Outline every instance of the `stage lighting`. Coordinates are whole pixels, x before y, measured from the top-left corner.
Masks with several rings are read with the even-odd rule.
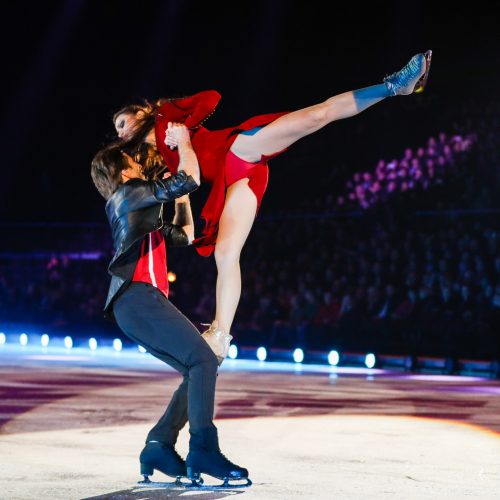
[[[94,338],[90,338],[89,341],[89,348],[93,351],[97,349],[97,340]]]
[[[267,357],[267,351],[265,347],[259,347],[256,354],[259,361],[265,361]]]
[[[138,348],[139,352],[144,353],[146,353],[147,352],[145,348],[144,347],[139,345]]]
[[[365,366],[370,369],[374,367],[376,363],[376,358],[374,354],[372,353],[368,353],[365,358]]]
[[[302,349],[298,348],[296,348],[293,352],[293,358],[295,363],[302,363],[302,362],[304,358],[304,353]]]
[[[236,345],[234,344],[233,344],[229,346],[228,357],[231,359],[236,359],[238,355],[238,349]]]
[[[70,336],[66,336],[64,339],[64,344],[67,349],[71,349],[73,346],[73,341],[71,337]]]
[[[175,273],[173,272],[168,272],[167,275],[168,282],[172,283],[176,281],[177,278]]]
[[[1,332],[0,335],[0,345],[2,345],[6,343],[6,337],[5,333]]]
[[[44,333],[41,337],[41,343],[42,347],[47,347],[49,344],[49,335],[45,334]]]
[[[332,350],[328,355],[328,360],[329,364],[333,366],[337,366],[339,363],[340,358],[338,352],[334,350]]]
[[[19,341],[22,346],[26,346],[28,342],[28,335],[25,333],[21,333],[19,337]]]
[[[113,340],[113,346],[114,350],[119,351],[123,350],[122,349],[122,341],[119,339],[117,338]]]

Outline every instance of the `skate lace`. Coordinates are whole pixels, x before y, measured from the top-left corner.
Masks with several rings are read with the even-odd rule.
[[[389,75],[384,78],[384,81],[389,81],[391,84],[399,86],[404,86],[407,81],[412,78],[414,74],[419,68],[418,55],[414,55],[411,59],[402,69]]]
[[[217,325],[216,321],[211,322],[213,323],[200,323],[201,326],[208,327],[207,332],[213,333],[217,328],[218,325]]]

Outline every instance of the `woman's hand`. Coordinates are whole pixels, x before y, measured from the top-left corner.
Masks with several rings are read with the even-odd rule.
[[[189,130],[183,123],[178,123],[168,122],[167,132],[166,130],[165,144],[173,150],[177,147],[190,143],[190,135]]]

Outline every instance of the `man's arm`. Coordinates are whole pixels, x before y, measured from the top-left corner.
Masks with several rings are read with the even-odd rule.
[[[176,226],[181,227],[187,236],[190,245],[194,239],[194,225],[192,213],[189,196],[187,195],[180,198],[176,199],[175,206],[175,213],[173,223]]]
[[[194,224],[188,195],[175,200],[175,213],[173,223],[164,225],[162,231],[167,245],[174,246],[186,246],[191,244],[194,238]]]
[[[188,129],[184,124],[168,122],[168,126],[165,141],[167,143],[172,140],[177,144],[179,156],[179,163],[178,172],[184,172],[188,175],[191,176],[198,185],[200,184],[200,171],[197,157],[191,143],[190,134]]]
[[[155,181],[150,181],[143,184],[147,185],[151,189],[154,199],[153,204],[159,202],[163,203],[172,201],[196,190],[199,186],[199,176],[197,181],[185,171],[179,171],[178,173],[167,178]],[[148,205],[152,203],[145,203]]]

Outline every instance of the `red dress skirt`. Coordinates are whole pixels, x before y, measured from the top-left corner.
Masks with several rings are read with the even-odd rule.
[[[205,204],[201,212],[201,216],[205,223],[201,236],[194,240],[193,244],[200,255],[210,256],[214,250],[218,229],[218,225],[224,206],[227,187],[241,179],[248,178],[250,187],[255,194],[259,209],[267,185],[269,172],[267,162],[281,152],[268,156],[263,156],[259,162],[253,163],[246,162],[230,151],[230,147],[239,133],[267,125],[286,113],[276,113],[256,116],[235,127],[211,131],[200,124],[213,113],[220,99],[220,94],[214,91],[205,91],[186,98],[168,101],[158,109],[155,124],[156,144],[165,161],[168,168],[172,173],[176,173],[179,163],[178,150],[172,150],[164,143],[168,122],[184,123],[191,130],[191,141],[199,162],[202,180],[211,184],[211,188]]]

